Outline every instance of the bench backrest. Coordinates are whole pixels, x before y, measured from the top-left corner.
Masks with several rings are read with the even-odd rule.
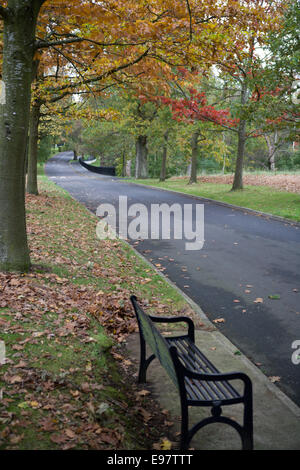
[[[132,301],[137,318],[140,330],[145,341],[150,347],[153,353],[159,360],[176,386],[178,386],[178,381],[177,376],[172,358],[169,349],[170,346],[166,340],[157,329],[154,324],[151,320],[149,316],[144,312],[135,299],[132,295]]]

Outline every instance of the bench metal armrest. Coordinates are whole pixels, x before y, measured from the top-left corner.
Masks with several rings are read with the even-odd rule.
[[[215,382],[216,381],[222,381],[239,380],[243,381],[245,385],[251,384],[251,381],[249,377],[245,374],[241,372],[237,372],[233,371],[234,372],[220,373],[209,373],[211,374],[200,373],[194,372],[190,370],[183,366],[185,370],[185,375],[196,380],[211,381]]]
[[[188,327],[188,331],[187,335],[194,343],[195,341],[195,329],[193,321],[188,317],[184,316],[174,317],[166,317],[149,315],[150,319],[155,323],[178,323],[180,322],[187,323]]]

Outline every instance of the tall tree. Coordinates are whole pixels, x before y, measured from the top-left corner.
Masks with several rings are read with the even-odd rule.
[[[0,269],[5,270],[27,270],[30,264],[29,251],[27,242],[26,229],[24,196],[25,188],[25,154],[27,142],[29,119],[31,83],[34,69],[35,37],[37,18],[44,0],[7,0],[7,7],[0,6],[0,15],[4,21],[3,44],[2,85],[5,90],[5,99],[0,106],[0,199],[1,203],[0,218]]]
[[[208,104],[205,92],[198,92],[195,88],[189,87],[185,89],[181,87],[181,90],[184,95],[184,98],[155,97],[154,100],[162,103],[171,108],[173,118],[186,125],[190,125],[191,131],[190,143],[191,151],[191,170],[189,184],[197,183],[197,164],[199,149],[199,142],[207,140],[207,133],[207,129],[203,128],[203,123],[207,123],[211,128],[211,124],[223,126],[230,128],[236,125],[236,120],[232,119],[228,109],[218,109],[214,106]]]
[[[224,51],[233,46],[240,30],[239,37],[255,26],[258,30],[265,21],[264,5],[274,4],[271,0],[228,0],[224,3],[211,0],[190,0],[186,3],[179,0],[148,0],[125,0],[121,2],[110,0],[103,2],[87,0],[65,2],[61,0],[4,0],[0,8],[0,16],[4,25],[3,67],[2,78],[6,94],[6,102],[1,105],[0,124],[0,199],[2,206],[0,213],[0,269],[27,269],[30,263],[27,244],[24,205],[24,168],[26,141],[28,132],[30,101],[30,87],[34,69],[35,51],[49,48],[68,60],[72,71],[59,88],[59,93],[77,89],[79,74],[81,86],[90,87],[100,80],[108,81],[116,74],[121,82],[127,68],[147,58],[172,66],[184,63],[205,64],[210,65],[220,57],[224,57]]]

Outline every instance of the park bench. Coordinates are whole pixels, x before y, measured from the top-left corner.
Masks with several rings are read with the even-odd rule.
[[[220,373],[217,369],[206,357],[195,344],[195,330],[193,321],[189,318],[184,316],[174,317],[161,317],[146,314],[139,304],[135,296],[130,296],[138,322],[140,339],[140,363],[138,379],[139,383],[146,383],[146,374],[149,364],[157,357],[178,389],[181,405],[181,432],[180,449],[187,449],[192,438],[196,432],[208,424],[216,422],[227,424],[235,428],[241,437],[243,450],[253,450],[253,421],[252,398],[252,384],[250,379],[245,373],[239,372]],[[187,324],[188,328],[187,334],[179,336],[163,336],[154,324],[183,322]],[[203,419],[189,429],[189,406],[211,407],[211,416]],[[238,404],[243,403],[243,426],[229,417],[222,416],[222,406]],[[231,382],[239,379],[243,384],[243,393],[238,392]],[[147,343],[153,353],[147,357],[146,350]]]

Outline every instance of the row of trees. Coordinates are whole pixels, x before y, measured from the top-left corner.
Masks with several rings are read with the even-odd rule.
[[[258,0],[228,0],[224,2],[189,0],[151,0],[147,2],[132,0],[99,2],[92,0],[72,0],[67,3],[60,0],[4,0],[0,6],[1,36],[3,40],[0,44],[2,54],[1,73],[2,98],[0,104],[0,269],[29,269],[30,261],[26,231],[24,198],[26,157],[28,153],[28,191],[36,192],[36,161],[39,125],[54,116],[60,115],[69,120],[71,111],[76,121],[84,119],[91,111],[84,108],[85,99],[111,98],[110,90],[117,87],[119,96],[130,87],[139,99],[139,109],[154,107],[156,114],[163,104],[171,109],[175,102],[162,100],[176,100],[178,105],[185,99],[192,114],[183,117],[191,124],[209,122],[234,129],[238,137],[238,155],[236,169],[236,188],[242,187],[242,172],[244,144],[247,136],[246,123],[242,111],[247,104],[253,102],[250,83],[261,91],[262,83],[258,80],[262,61],[254,55],[255,45],[261,46],[273,30],[275,39],[284,50],[284,43],[280,35],[281,18],[286,8],[286,2]],[[229,121],[229,115],[220,113],[222,109],[221,103],[214,107],[216,115],[202,114],[205,104],[201,100],[201,80],[194,88],[194,96],[181,97],[174,92],[174,70],[177,77],[178,66],[204,77],[212,66],[217,66],[221,73],[228,73],[239,88],[241,111],[237,116],[236,127]],[[145,162],[145,146],[141,134],[136,142],[137,156],[136,162],[137,174],[144,176]],[[91,107],[94,119],[115,118],[117,114],[105,104],[102,110]],[[273,54],[281,74],[289,75],[281,62]],[[201,134],[201,129],[194,134],[196,144]],[[75,95],[82,98],[80,102],[70,99]],[[195,100],[195,109],[190,108]],[[163,139],[168,141],[168,132]]]
[[[144,91],[141,87],[127,86],[110,93],[102,103],[97,103],[101,107],[111,107],[119,113],[115,121],[84,123],[73,122],[72,138],[65,136],[67,143],[86,153],[102,156],[102,164],[118,164],[120,174],[125,174],[126,161],[131,160],[135,166],[135,177],[159,176],[162,181],[166,178],[166,157],[169,152],[169,174],[183,174],[188,166],[191,184],[196,181],[197,162],[200,158],[202,168],[206,166],[203,157],[208,157],[213,168],[232,169],[235,163],[235,176],[232,190],[243,188],[242,176],[246,148],[248,148],[248,167],[275,169],[275,160],[281,156],[281,164],[291,167],[297,163],[298,154],[294,151],[297,143],[299,118],[298,103],[293,90],[299,59],[298,35],[299,11],[295,2],[286,13],[283,27],[277,31],[270,30],[263,43],[257,32],[253,32],[243,47],[231,52],[231,56],[217,63],[215,68],[208,73],[193,67],[193,72],[179,66],[153,89]],[[88,108],[94,105],[87,103]]]
[[[135,164],[143,150],[144,177],[158,178],[162,181],[173,175],[190,175],[190,182],[196,181],[196,172],[233,172],[235,167],[238,137],[234,129],[227,129],[212,121],[198,121],[194,123],[188,123],[184,120],[173,119],[170,106],[156,106],[152,103],[143,103],[134,95],[126,96],[117,93],[106,101],[113,104],[120,112],[111,120],[70,120],[55,141],[65,144],[63,149],[73,151],[76,159],[77,155],[97,157],[96,165],[117,166],[118,176],[131,176],[142,177]],[[245,168],[250,169],[291,169],[300,167],[300,156],[290,131],[294,130],[281,126],[264,130],[260,136],[247,139],[245,150]],[[192,149],[194,148],[194,167],[191,173]],[[218,118],[218,110],[213,117]],[[220,96],[224,92],[220,89]],[[198,137],[195,142],[196,132]]]

